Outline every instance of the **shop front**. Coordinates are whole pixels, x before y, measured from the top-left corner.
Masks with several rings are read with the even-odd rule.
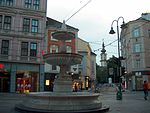
[[[38,73],[36,72],[20,72],[18,71],[16,75],[16,91],[19,93],[23,93],[36,92],[37,90],[37,85]]]
[[[44,91],[53,91],[54,81],[56,77],[56,73],[45,73],[44,80]]]
[[[5,65],[3,69],[0,69],[0,92],[9,92],[26,93],[31,92],[44,91],[44,67],[43,65],[35,64],[30,64],[12,63],[7,63],[3,62],[2,64],[0,61],[0,65],[1,64]]]

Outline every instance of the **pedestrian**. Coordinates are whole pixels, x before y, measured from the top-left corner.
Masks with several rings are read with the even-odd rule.
[[[78,88],[77,89],[77,84],[75,84],[75,92],[77,92]]]
[[[148,84],[146,80],[145,80],[143,85],[144,95],[144,99],[147,100],[148,94]]]

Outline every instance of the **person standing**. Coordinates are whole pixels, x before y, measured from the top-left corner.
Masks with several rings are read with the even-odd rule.
[[[147,100],[148,94],[148,85],[147,81],[144,81],[143,87],[144,93],[144,99]]]

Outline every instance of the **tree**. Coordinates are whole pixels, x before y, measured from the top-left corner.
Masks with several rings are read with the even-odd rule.
[[[119,65],[118,67],[119,64],[121,67],[121,62],[120,61],[117,57],[113,56],[111,56],[113,57],[108,60],[107,61],[107,66],[108,74],[108,78],[112,78],[112,82],[114,83],[118,83],[120,78],[120,76],[118,74],[119,68],[118,70]],[[113,72],[111,74],[109,71],[111,68]]]
[[[107,80],[108,76],[107,78],[108,74],[107,71],[107,67],[103,67],[98,65],[96,65],[96,70],[97,76],[96,74],[97,82],[100,83],[107,83],[108,82],[108,78]]]

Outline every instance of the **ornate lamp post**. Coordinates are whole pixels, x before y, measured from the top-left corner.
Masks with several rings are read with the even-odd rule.
[[[123,19],[123,24],[121,25],[121,29],[125,24],[124,19],[122,16],[120,17],[116,20],[113,20],[111,25],[111,29],[109,33],[110,34],[115,34],[115,31],[113,29],[113,23],[116,22],[117,24],[117,32],[118,46],[118,72],[117,73],[119,77],[119,85],[117,95],[117,100],[121,100],[122,98],[121,85],[121,79],[120,81],[121,77],[120,79],[121,73],[121,69],[120,60],[121,62],[120,55],[120,36],[119,31],[119,27],[118,23],[119,25],[119,20],[122,19]]]

